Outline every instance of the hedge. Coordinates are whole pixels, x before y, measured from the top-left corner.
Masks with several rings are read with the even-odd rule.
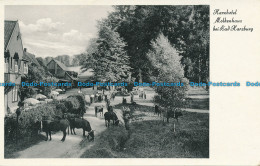
[[[83,116],[83,115],[86,111],[86,104],[84,95],[78,94],[76,95],[72,95],[68,97],[68,98],[63,101],[65,106],[68,110],[69,113],[77,114]]]
[[[16,113],[15,113],[8,117],[5,117],[5,141],[10,141],[16,137],[16,133],[18,134],[17,136],[21,139],[26,137],[29,138],[33,135],[38,133],[39,125],[36,123],[42,121],[44,117],[48,117],[48,119],[53,119],[58,116],[62,117],[64,113],[69,113],[76,114],[82,116],[86,111],[86,107],[85,109],[86,104],[85,100],[84,95],[78,94],[76,95],[72,95],[67,98],[67,99],[60,101],[54,101],[44,105],[40,105],[34,108],[26,109],[21,110],[21,114],[19,115],[18,124],[18,133],[16,132],[17,128],[17,117]]]
[[[33,136],[31,135],[37,134],[39,125],[38,127],[35,123],[42,121],[43,117],[46,117],[53,118],[58,115],[55,113],[58,113],[56,109],[53,105],[39,105],[38,107],[32,108],[25,110],[21,110],[21,113],[18,119],[18,138],[21,139],[27,137],[27,138]],[[5,118],[5,139],[6,141],[14,139],[15,137],[16,132],[17,128],[17,117],[16,113],[15,113],[10,116]]]

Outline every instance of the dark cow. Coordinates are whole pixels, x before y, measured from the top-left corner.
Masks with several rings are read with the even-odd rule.
[[[118,126],[119,122],[119,120],[117,116],[114,112],[107,112],[104,114],[105,120],[105,126],[108,127],[109,127],[110,123],[110,119],[111,120],[113,121],[113,125],[114,125]]]
[[[68,130],[67,134],[68,132],[68,136],[70,132],[69,131],[69,127],[71,131],[71,134],[73,134],[72,131],[73,123],[75,118],[80,118],[80,115],[76,114],[68,113],[67,116],[67,118],[70,123],[70,128],[69,126]],[[75,130],[74,133],[76,136]]]
[[[73,129],[73,131],[76,136],[75,129],[76,128],[82,128],[83,130],[83,135],[85,138],[85,131],[89,132],[88,133],[88,137],[87,135],[88,140],[89,140],[89,136],[91,136],[91,140],[90,141],[93,140],[94,142],[94,129],[93,131],[90,124],[86,119],[80,118],[74,118],[70,120],[71,134]]]
[[[159,117],[159,106],[157,105],[155,105],[155,110],[154,114],[157,114]]]
[[[155,105],[155,114],[156,114],[161,117],[162,112],[163,108],[162,108],[157,105]]]
[[[97,114],[100,113],[100,116],[103,116],[103,106],[95,106],[95,115],[97,118]]]
[[[97,97],[98,101],[101,102],[103,98],[101,94],[100,93]]]
[[[108,112],[113,112],[113,107],[112,106],[108,106],[108,110],[107,108]]]
[[[63,132],[63,136],[61,140],[63,142],[65,141],[66,137],[66,130],[69,126],[70,124],[68,120],[66,119],[61,118],[57,117],[53,120],[51,119],[43,120],[42,123],[43,127],[43,131],[47,132],[46,133],[46,142],[48,139],[48,134],[50,137],[49,141],[50,140],[52,140],[51,135],[51,131],[61,131]]]
[[[125,104],[127,103],[127,101],[123,96],[122,103]]]
[[[178,111],[166,111],[164,112],[164,116],[167,120],[167,123],[169,123],[169,119],[172,118],[176,119],[178,123],[178,118],[181,116],[183,116],[182,112]]]

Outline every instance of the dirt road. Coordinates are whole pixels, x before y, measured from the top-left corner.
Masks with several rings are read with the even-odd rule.
[[[60,141],[63,135],[61,131],[57,133],[52,135],[52,141],[42,141],[39,143],[33,146],[22,151],[18,152],[18,158],[77,158],[81,156],[83,152],[87,150],[89,148],[94,145],[95,142],[90,142],[85,138],[83,137],[83,133],[82,129],[75,129],[77,135],[67,135],[66,140],[63,142]],[[94,108],[95,104],[92,104],[88,109],[85,114],[84,117],[86,119],[90,122],[92,129],[95,130],[95,138],[98,139],[98,135],[106,129],[103,117],[97,116],[99,117],[95,117],[94,110]],[[42,134],[46,135],[45,134],[44,131]]]
[[[77,134],[78,135],[67,135],[65,142],[61,142],[62,134],[61,132],[52,135],[52,141],[43,141],[31,147],[17,153],[18,158],[79,158],[85,151],[93,146],[96,142],[88,142],[88,140],[82,136],[82,129],[75,129]],[[85,113],[84,118],[88,120],[91,125],[93,130],[95,130],[95,139],[97,140],[100,133],[101,133],[106,129],[105,125],[104,118],[99,116],[95,118],[94,106],[102,104],[105,106],[105,102],[101,103],[95,103],[91,105]],[[147,92],[147,99],[141,99],[135,94],[134,101],[139,105],[148,106],[152,108],[154,107],[153,98],[155,92],[151,90]],[[154,115],[153,111],[149,112],[141,112],[137,110],[135,112],[136,115],[140,114],[144,114],[146,115],[132,121],[156,120],[160,120],[160,116]],[[122,97],[116,96],[115,100],[110,101],[112,106],[122,103]],[[209,110],[187,109],[185,110],[191,112],[205,113],[209,113]],[[118,118],[121,110],[115,109],[114,111],[118,114]],[[130,96],[126,96],[127,103],[130,103]],[[105,110],[104,113],[108,110],[104,107]],[[46,133],[41,133],[44,134]]]

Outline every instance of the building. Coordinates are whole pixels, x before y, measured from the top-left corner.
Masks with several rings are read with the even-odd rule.
[[[4,30],[4,62],[5,60],[4,67],[4,77],[5,83],[15,83],[15,86],[7,86],[5,87],[4,102],[5,114],[14,113],[18,107],[18,103],[20,100],[20,98],[18,94],[19,92],[19,88],[21,84],[21,77],[22,77],[26,74],[28,74],[28,65],[27,60],[23,59],[23,45],[18,21],[5,21]]]
[[[24,52],[23,59],[28,61],[29,65],[32,64],[33,64],[39,67],[42,67],[37,60],[35,55],[31,53],[28,52],[26,47],[25,49],[24,47]]]
[[[54,76],[59,79],[59,82],[64,82],[62,83],[68,82],[72,84],[72,87],[74,87],[78,86],[77,85],[78,73],[74,71],[69,69],[70,68],[66,66],[61,62],[55,59],[52,59],[47,65],[47,67],[50,73]],[[71,88],[71,87],[67,87],[67,88]]]
[[[93,79],[94,73],[93,69],[89,69],[85,71],[86,70],[82,69],[82,66],[75,66],[73,67],[68,67],[68,70],[73,71],[78,73],[78,81],[83,82],[94,82],[94,77]]]
[[[47,65],[47,67],[50,73],[54,76],[59,79],[59,82],[70,82],[72,83],[72,87],[77,87],[78,81],[83,82],[93,82],[93,78],[92,78],[94,74],[92,69],[88,69],[87,71],[83,71],[81,68],[81,66],[68,67],[61,62],[55,59],[52,59]]]

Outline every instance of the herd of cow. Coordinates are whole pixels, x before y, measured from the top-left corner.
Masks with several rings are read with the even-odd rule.
[[[178,122],[178,118],[181,116],[183,116],[182,112],[178,111],[169,111],[168,109],[160,107],[161,106],[155,105],[155,111],[154,113],[161,117],[163,117],[163,122],[165,117],[166,118],[168,123],[169,123],[169,119],[172,118],[176,119]]]
[[[105,122],[106,127],[109,127],[110,125],[110,121],[112,121],[113,125],[114,125],[118,126],[119,122],[119,120],[116,114],[113,110],[113,108],[110,104],[110,100],[109,99],[105,99],[106,102],[106,106],[108,111],[103,114],[104,110],[104,106],[95,106],[95,114],[96,118],[99,112],[100,116],[104,116]]]
[[[61,117],[57,117],[54,119],[48,119],[50,117],[45,117],[46,119],[43,119],[42,124],[42,130],[46,132],[46,141],[47,141],[49,137],[49,140],[53,139],[51,137],[51,131],[61,131],[63,132],[63,136],[61,140],[61,141],[65,141],[67,132],[69,136],[69,128],[72,135],[75,134],[76,136],[75,128],[79,129],[79,128],[83,129],[83,134],[84,138],[86,136],[85,132],[88,132],[87,139],[91,141],[94,141],[94,130],[92,130],[90,123],[85,119],[79,115],[75,114],[67,113],[69,114],[64,114],[62,118]],[[105,122],[105,126],[108,127],[110,126],[110,121],[112,121],[112,124],[118,126],[119,122],[119,120],[116,114],[113,110],[113,108],[110,104],[110,100],[115,98],[115,95],[111,95],[111,98],[107,100],[107,96],[105,96],[106,105],[108,111],[104,114],[103,115],[104,110],[104,106],[95,106],[95,114],[96,118],[99,112],[100,116],[104,116]],[[96,95],[97,99],[101,100],[104,98],[99,97],[102,95]],[[97,101],[94,98],[93,101]],[[68,129],[68,132],[65,131]],[[88,137],[90,136],[91,138]]]
[[[79,117],[81,116],[74,114],[67,113],[69,114],[63,114],[65,115],[61,118],[62,117],[57,117],[54,119],[44,119],[42,122],[42,130],[46,132],[46,141],[48,140],[48,136],[50,137],[49,140],[51,140],[51,131],[61,131],[63,132],[63,136],[61,140],[61,141],[65,141],[66,137],[67,132],[69,136],[69,129],[71,130],[71,134],[73,134],[73,132],[76,136],[75,129],[76,128],[82,128],[83,130],[83,135],[85,138],[85,132],[88,132],[87,139],[91,141],[94,141],[94,130],[92,130],[90,123],[85,119]],[[68,129],[68,132],[65,131]],[[90,136],[91,138],[88,137]]]
[[[44,129],[42,130],[46,132],[47,142],[49,136],[51,141],[51,131],[61,131],[63,132],[63,136],[61,140],[61,141],[65,141],[67,132],[69,136],[69,128],[72,135],[75,134],[76,136],[75,128],[79,129],[79,128],[83,129],[83,136],[86,137],[85,132],[88,132],[87,139],[91,141],[94,141],[94,130],[92,130],[90,123],[85,119],[84,118],[79,116],[80,115],[72,114],[69,113],[64,115],[62,118],[58,117],[54,120],[44,119],[42,124]],[[97,115],[104,116],[105,122],[105,126],[109,128],[111,120],[113,125],[118,126],[119,124],[119,120],[116,114],[113,110],[113,108],[110,104],[110,99],[114,99],[114,96],[109,99],[105,98],[106,103],[106,107],[108,111],[104,113],[104,106],[95,106],[95,115],[97,118]],[[178,122],[178,118],[184,115],[179,111],[168,111],[168,109],[163,108],[155,104],[154,113],[161,117],[163,117],[163,122],[166,117],[168,123],[170,118],[175,118]],[[65,131],[68,129],[68,132]],[[88,137],[90,136],[91,138]]]

